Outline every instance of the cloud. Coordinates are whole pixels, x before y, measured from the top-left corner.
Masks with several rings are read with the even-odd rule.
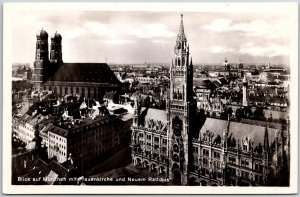
[[[235,50],[232,48],[220,46],[211,46],[213,47],[209,47],[208,51],[212,53],[217,53],[215,54],[220,53],[225,53],[232,52]]]
[[[244,46],[240,48],[239,53],[241,54],[254,56],[269,57],[281,56],[285,56],[289,55],[290,51],[289,47],[282,45],[273,44],[261,46],[255,45],[252,43],[250,46],[249,43]]]
[[[135,43],[135,41],[126,39],[122,39],[116,38],[118,39],[112,39],[101,41],[99,41],[105,44],[114,45],[120,45],[124,44]]]
[[[264,20],[259,19],[248,22],[233,22],[232,20],[228,19],[220,18],[222,19],[217,19],[207,25],[204,25],[202,29],[215,32],[228,32],[232,31],[244,33],[248,36],[253,37],[262,37],[262,36],[270,39],[280,38],[285,37],[289,35],[289,29],[288,27],[289,21],[283,19],[276,21],[275,20],[270,23]]]
[[[217,32],[220,32],[229,31],[230,26],[232,23],[232,21],[228,19],[226,19],[220,18],[215,20],[211,23],[203,26],[203,29],[206,30]]]
[[[90,32],[95,34],[99,36],[105,36],[111,38],[116,38],[119,34],[119,32],[117,31],[112,27],[103,23],[98,22],[94,21],[89,21],[84,24],[84,28],[86,28],[88,32]]]
[[[142,25],[139,27],[132,28],[132,29],[129,34],[134,36],[138,38],[144,38],[148,39],[153,38],[170,38],[176,36],[176,34],[168,29],[166,25],[158,23],[154,23],[150,24],[146,24]]]
[[[63,32],[62,35],[64,39],[73,39],[81,36],[86,33],[86,30],[82,28],[76,27],[74,28],[69,28],[65,30],[61,31]]]
[[[153,39],[151,40],[153,43],[164,44],[169,43],[169,42],[163,39]]]

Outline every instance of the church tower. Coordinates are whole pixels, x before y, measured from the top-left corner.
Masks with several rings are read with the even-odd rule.
[[[61,46],[62,36],[58,33],[57,32],[55,33],[51,36],[51,46],[50,57],[50,61],[53,63],[63,63],[62,56],[62,44]]]
[[[185,35],[183,23],[183,16],[181,13],[181,21],[174,51],[174,63],[172,62],[170,69],[170,94],[167,106],[168,128],[169,168],[169,178],[176,184],[187,185],[188,181],[189,163],[189,159],[188,155],[191,150],[192,128],[193,130],[192,122],[192,118],[196,111],[196,104],[193,95],[193,68],[192,61],[189,57],[189,46]]]
[[[39,31],[36,36],[37,38],[36,45],[36,49],[34,67],[34,77],[33,75],[35,89],[40,89],[42,85],[44,78],[44,69],[46,65],[49,61],[48,42],[48,33],[42,29],[42,30]]]

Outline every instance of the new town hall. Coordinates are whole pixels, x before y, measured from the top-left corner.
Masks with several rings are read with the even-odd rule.
[[[134,165],[144,168],[148,168],[158,176],[168,178],[175,184],[184,185],[210,185],[214,186],[227,185],[241,185],[248,186],[255,185],[259,186],[268,185],[283,185],[288,184],[288,177],[289,153],[289,132],[288,128],[280,127],[275,127],[266,121],[265,124],[249,124],[231,121],[229,116],[228,121],[219,119],[211,118],[207,117],[202,125],[198,124],[196,105],[193,89],[193,69],[192,58],[188,57],[190,53],[184,29],[182,15],[181,16],[181,21],[174,51],[174,60],[171,65],[170,70],[170,92],[168,97],[166,110],[161,110],[150,108],[140,108],[137,100],[135,100],[134,109],[134,118],[132,126],[132,158]],[[286,180],[286,183],[278,183],[277,180]]]

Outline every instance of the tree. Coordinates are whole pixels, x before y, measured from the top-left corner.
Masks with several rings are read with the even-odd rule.
[[[235,115],[237,120],[239,121],[243,118],[244,112],[243,114],[243,109],[242,108],[238,108],[236,111]]]
[[[258,108],[254,111],[253,115],[255,120],[256,119],[260,119],[259,120],[265,119],[265,117],[264,112],[262,107],[256,107]]]

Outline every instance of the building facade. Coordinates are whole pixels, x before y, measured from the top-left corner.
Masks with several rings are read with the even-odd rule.
[[[48,137],[49,141],[48,154],[49,158],[56,157],[57,161],[61,163],[66,162],[71,153],[74,165],[81,169],[83,174],[87,172],[85,170],[94,165],[97,161],[101,161],[106,156],[114,153],[128,144],[130,140],[128,136],[130,131],[121,120],[113,117],[103,116],[98,116],[94,119],[88,118],[79,120],[60,122],[52,126],[48,131]]]

